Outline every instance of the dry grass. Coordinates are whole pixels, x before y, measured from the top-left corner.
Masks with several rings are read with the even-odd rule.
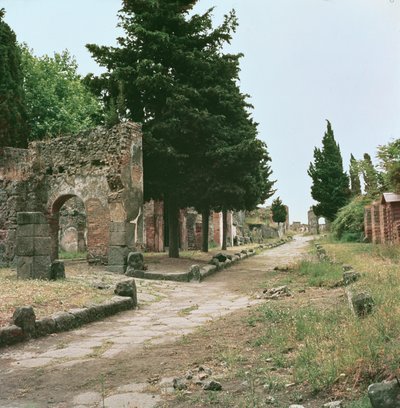
[[[100,281],[111,284],[113,277],[106,273],[105,274],[99,269],[94,268],[84,264],[72,264],[67,267],[67,279],[58,281],[28,280],[28,281],[17,279],[16,272],[7,268],[0,269],[0,326],[8,325],[16,307],[29,305],[33,306],[37,317],[39,318],[50,315],[56,312],[84,306],[90,303],[99,303],[113,296],[112,287],[104,290],[100,290],[93,287],[93,282],[98,282]]]

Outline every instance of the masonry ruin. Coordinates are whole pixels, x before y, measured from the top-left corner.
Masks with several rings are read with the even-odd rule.
[[[366,240],[375,244],[381,243],[385,244],[400,243],[400,194],[390,193],[383,193],[380,199],[365,207],[364,212],[364,232]]]
[[[310,207],[309,211],[308,212],[308,227],[309,233],[315,235],[320,233],[319,225],[319,221],[318,217],[315,213],[313,207]]]
[[[50,249],[49,254],[51,262],[58,258],[59,240],[66,236],[60,234],[60,220],[66,217],[64,204],[73,199],[81,203],[83,219],[79,226],[75,226],[78,247],[87,249],[89,262],[100,262],[108,264],[108,269],[114,272],[124,272],[127,254],[131,251],[142,250],[144,246],[142,142],[141,126],[130,122],[121,124],[111,129],[99,128],[77,135],[72,135],[31,143],[27,149],[0,148],[0,265],[16,264],[18,253],[16,253],[17,231],[17,213],[22,212],[37,212],[43,214],[48,225],[48,229]]]
[[[167,217],[162,201],[152,201],[145,203],[144,210],[146,245],[146,250],[153,252],[163,252],[168,245],[168,240]],[[201,249],[202,235],[202,220],[201,215],[192,208],[181,209],[179,216],[179,241],[181,250],[196,250]],[[222,212],[211,212],[209,222],[209,243],[213,246],[221,246],[223,238],[222,235]],[[233,240],[237,233],[237,223],[234,219],[234,213],[229,211],[227,215],[227,246],[233,246]]]

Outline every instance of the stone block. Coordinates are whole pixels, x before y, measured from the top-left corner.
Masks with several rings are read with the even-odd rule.
[[[32,278],[33,264],[33,257],[22,257],[18,256],[17,259],[17,277],[20,279],[28,279]]]
[[[55,314],[51,317],[54,319],[55,323],[55,328],[57,332],[66,331],[71,329],[77,326],[77,320],[73,314],[66,312],[60,312]]]
[[[215,255],[214,258],[218,259],[219,262],[226,262],[224,261],[228,258],[227,257],[226,255],[222,253],[219,253]]]
[[[363,292],[356,294],[352,295],[352,300],[351,298],[353,308],[356,315],[362,317],[366,315],[371,313],[373,309],[374,303],[373,299],[372,299],[371,295],[365,292]]]
[[[51,266],[51,279],[54,280],[61,279],[65,279],[65,269],[64,262],[60,261],[54,261]]]
[[[107,267],[107,271],[118,274],[125,274],[126,268],[126,266],[124,265],[108,265]]]
[[[26,339],[26,335],[21,328],[15,325],[12,325],[1,328],[0,329],[0,346],[10,345],[15,344],[22,341]]]
[[[50,279],[51,277],[51,263],[50,256],[34,256],[33,259],[32,273],[31,278],[36,279]]]
[[[17,225],[36,224],[47,224],[47,220],[43,213],[37,212],[21,212],[17,213]]]
[[[343,273],[343,283],[346,285],[348,285],[355,282],[360,279],[361,275],[360,273],[353,271],[347,271]]]
[[[136,225],[132,223],[128,223],[126,227],[126,233],[125,237],[127,245],[130,247],[131,247],[133,243],[137,240],[138,237],[135,236],[136,226]]]
[[[201,281],[201,275],[200,266],[198,265],[192,265],[190,268],[189,274],[189,278],[195,281]]]
[[[115,232],[111,231],[110,234],[110,242],[109,240],[110,246],[125,246],[126,244],[126,233],[124,232]]]
[[[49,231],[49,225],[47,224],[35,224],[34,227],[34,236],[37,237],[49,237],[50,232]]]
[[[125,233],[126,231],[126,223],[124,222],[111,222],[110,225],[110,230],[111,234],[113,232]]]
[[[51,252],[51,238],[49,237],[35,237],[34,240],[34,255],[37,256],[46,256],[46,255],[50,256]]]
[[[136,307],[137,304],[137,291],[135,281],[134,279],[127,279],[129,280],[122,281],[117,283],[114,293],[118,296],[127,297],[131,297],[133,300]]]
[[[77,309],[73,309],[69,310],[69,314],[70,312],[75,318],[77,322],[77,324],[82,325],[90,322],[93,321],[93,317],[91,315],[90,309],[88,308],[79,308]]]
[[[18,237],[32,237],[35,235],[34,232],[34,224],[24,224],[19,226],[18,227]]]
[[[16,255],[19,256],[33,256],[34,254],[34,241],[32,237],[19,237],[18,235],[16,242]]]
[[[109,250],[108,261],[108,265],[126,265],[127,263],[127,259],[129,251],[128,247],[122,246],[110,246]]]
[[[140,252],[131,252],[128,254],[127,263],[129,267],[129,268],[137,270],[144,270],[144,258],[142,253]]]
[[[54,333],[56,332],[56,328],[55,321],[53,318],[49,317],[45,317],[45,318],[37,320],[35,324],[35,337],[39,337]]]
[[[35,313],[32,306],[22,306],[24,307],[19,307],[15,309],[13,316],[13,321],[16,326],[21,327],[24,332],[30,335],[35,332],[35,324],[36,318]]]
[[[386,381],[379,383],[371,384],[368,388],[368,394],[371,404],[373,408],[389,408],[400,407],[400,386],[398,380],[391,381]]]

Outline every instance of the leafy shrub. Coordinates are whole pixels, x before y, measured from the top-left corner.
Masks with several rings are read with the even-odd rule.
[[[348,204],[340,209],[335,219],[331,225],[331,230],[335,238],[347,242],[362,241],[364,234],[364,207],[371,203],[371,198],[363,196],[357,196]]]

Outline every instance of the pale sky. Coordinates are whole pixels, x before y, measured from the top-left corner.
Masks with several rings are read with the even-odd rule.
[[[259,125],[259,137],[267,143],[272,160],[273,177],[277,180],[278,194],[290,210],[290,220],[307,222],[307,209],[313,203],[310,193],[311,181],[306,172],[313,155],[314,146],[320,146],[326,126],[325,118],[330,120],[341,149],[345,168],[348,168],[350,153],[360,159],[365,151],[375,156],[376,147],[400,136],[400,0],[199,0],[196,10],[203,11],[215,5],[215,21],[220,21],[223,14],[235,7],[240,26],[228,51],[243,52],[241,79],[242,90],[252,96],[251,101],[255,107],[254,116]],[[76,57],[82,74],[100,71],[85,48],[85,44],[114,45],[118,33],[116,15],[122,0],[0,0],[0,8],[6,8],[6,20],[16,33],[19,42],[26,42],[39,55],[67,49]]]

